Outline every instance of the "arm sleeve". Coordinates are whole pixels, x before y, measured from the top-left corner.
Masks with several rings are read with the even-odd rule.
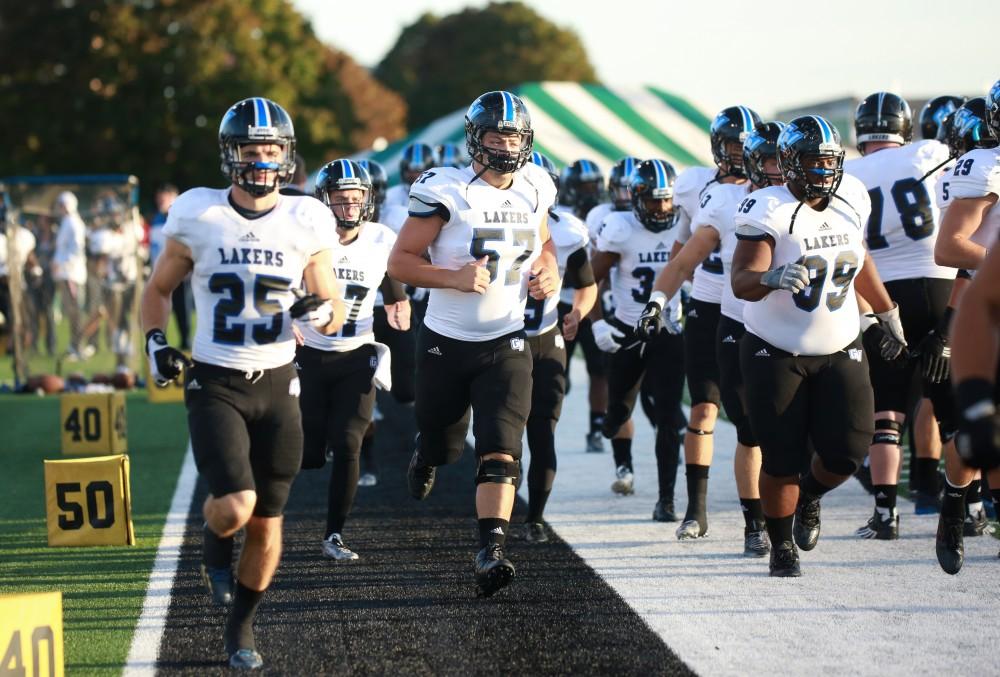
[[[585,246],[575,251],[567,258],[566,269],[563,281],[565,287],[577,289],[589,286],[595,283],[592,267]]]
[[[379,288],[382,294],[384,304],[389,305],[408,299],[403,284],[391,278],[386,274],[383,279]]]

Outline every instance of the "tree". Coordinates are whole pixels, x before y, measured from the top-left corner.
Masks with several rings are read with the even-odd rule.
[[[221,184],[216,131],[224,111],[233,103],[249,96],[267,96],[284,105],[295,122],[299,151],[311,166],[369,145],[377,136],[395,137],[404,133],[405,108],[403,102],[344,54],[319,42],[309,23],[284,0],[218,0],[208,3],[191,0],[137,0],[132,2],[68,0],[23,3],[0,1],[0,40],[6,57],[0,61],[0,100],[4,104],[5,148],[0,157],[0,174],[65,173],[134,173],[146,185],[167,179],[183,186]]]
[[[410,127],[423,125],[445,114],[468,105],[476,96],[491,89],[510,88],[527,81],[558,80],[593,82],[597,79],[579,37],[572,31],[555,25],[521,2],[494,2],[483,8],[469,9],[441,18],[426,13],[402,32],[394,45],[373,72],[385,84],[401,94],[407,102]]]

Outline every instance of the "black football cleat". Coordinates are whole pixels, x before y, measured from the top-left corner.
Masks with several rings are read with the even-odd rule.
[[[263,668],[263,661],[261,656],[255,649],[240,649],[230,655],[229,664],[230,668],[241,670],[254,670]]]
[[[743,557],[750,557],[761,558],[767,556],[771,549],[764,522],[753,522],[751,526],[745,527],[744,534],[744,546]]]
[[[436,472],[436,467],[425,464],[418,450],[414,450],[413,455],[410,461],[407,471],[407,478],[408,486],[411,496],[418,500],[423,500],[428,496],[432,489],[434,484]]]
[[[653,521],[664,522],[674,522],[678,521],[673,502],[668,500],[660,499],[655,505],[652,517]]]
[[[816,546],[820,533],[821,522],[820,517],[821,507],[819,498],[806,498],[801,493],[794,517],[793,532],[794,540],[798,547],[804,551],[810,551]]]
[[[227,606],[232,603],[234,592],[234,584],[232,572],[229,568],[219,568],[209,567],[202,563],[201,568],[201,576],[212,598],[214,604],[221,606]]]
[[[883,518],[876,507],[873,513],[865,525],[856,530],[855,534],[858,538],[881,540],[897,540],[899,537],[899,513],[893,508],[889,515]]]
[[[530,543],[541,543],[548,542],[549,538],[545,526],[542,522],[530,522],[525,524],[524,539]]]
[[[967,511],[964,521],[963,528],[963,535],[967,537],[975,537],[983,535],[986,529],[988,521],[986,513],[984,509],[980,509],[974,512]]]
[[[774,546],[771,550],[769,569],[769,575],[772,577],[801,577],[801,572],[798,554],[794,543],[785,541]]]
[[[475,577],[478,597],[490,597],[498,591],[510,584],[515,575],[515,567],[505,556],[502,546],[495,544],[481,549],[475,559]]]
[[[955,575],[961,570],[964,560],[964,543],[963,532],[964,520],[960,518],[946,518],[943,514],[939,519],[936,537],[936,552],[938,561],[942,569],[950,575]]]

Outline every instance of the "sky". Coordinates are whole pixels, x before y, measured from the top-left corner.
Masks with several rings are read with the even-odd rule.
[[[710,113],[732,104],[747,104],[766,117],[779,110],[845,96],[861,97],[883,89],[916,99],[942,94],[982,95],[1000,75],[1000,3],[996,0],[842,0],[838,2],[715,0],[619,0],[612,2],[525,0],[539,14],[578,33],[602,82],[623,86],[646,84],[661,86],[692,101]],[[402,28],[429,11],[442,16],[470,7],[486,6],[486,0],[374,0],[358,3],[329,0],[291,0],[311,21],[320,38],[366,66],[375,66],[395,42]]]

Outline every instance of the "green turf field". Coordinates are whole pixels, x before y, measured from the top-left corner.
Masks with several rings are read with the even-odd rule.
[[[134,626],[141,612],[148,578],[188,441],[183,404],[148,404],[144,390],[127,395],[128,436],[136,547],[51,548],[47,546],[43,474],[43,459],[60,458],[59,396],[0,395],[0,453],[3,465],[0,508],[0,594],[58,590],[63,592],[65,661],[67,675],[119,675],[129,650]]]

